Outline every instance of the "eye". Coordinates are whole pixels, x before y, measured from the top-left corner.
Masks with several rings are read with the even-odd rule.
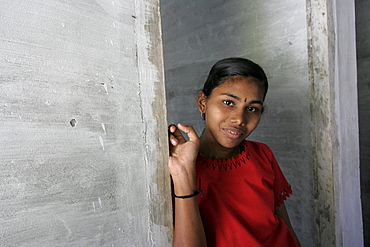
[[[223,100],[223,103],[228,106],[233,106],[234,104],[232,101],[228,100]]]
[[[248,112],[258,113],[260,110],[258,107],[254,107],[251,106],[247,107],[247,109]]]

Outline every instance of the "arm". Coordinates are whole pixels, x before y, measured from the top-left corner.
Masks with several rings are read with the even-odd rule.
[[[199,148],[199,139],[196,133],[192,127],[179,124],[178,127],[171,125],[169,129],[170,139],[170,145],[169,170],[173,181],[174,189],[174,194],[181,196],[193,194],[196,188],[195,175],[195,163]],[[174,209],[175,218],[174,221],[174,239],[173,246],[206,246],[206,239],[198,207],[197,196],[185,199],[175,198]],[[180,132],[179,129],[185,132],[189,137],[189,141],[186,141]]]
[[[280,206],[276,206],[275,209],[275,214],[279,216],[285,223],[289,228],[291,233],[296,241],[298,246],[302,246],[301,245],[298,238],[295,233],[290,221],[289,216],[284,203],[283,202]]]

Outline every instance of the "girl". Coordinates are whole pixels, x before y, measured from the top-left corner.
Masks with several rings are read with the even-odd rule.
[[[286,180],[272,152],[265,144],[245,140],[258,125],[263,111],[263,104],[268,88],[268,82],[265,74],[261,67],[249,60],[241,58],[227,58],[216,63],[212,68],[205,83],[203,90],[198,93],[197,106],[205,122],[205,128],[200,138],[191,126],[179,125],[170,125],[170,149],[169,168],[173,182],[174,202],[174,246],[228,246],[299,246],[299,242],[293,230],[283,201],[292,193],[290,186]],[[179,130],[186,133],[189,138],[187,142]]]

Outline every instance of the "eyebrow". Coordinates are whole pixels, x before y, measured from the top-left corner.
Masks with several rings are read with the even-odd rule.
[[[255,100],[248,103],[253,104],[258,104],[263,105],[263,102],[258,100]]]
[[[233,94],[229,93],[222,93],[219,95],[225,95],[233,98],[239,101],[241,101],[241,98]]]
[[[219,95],[225,95],[235,99],[239,101],[241,101],[241,98],[231,93],[222,93]],[[254,100],[248,103],[253,104],[258,104],[263,105],[263,102],[258,100]]]

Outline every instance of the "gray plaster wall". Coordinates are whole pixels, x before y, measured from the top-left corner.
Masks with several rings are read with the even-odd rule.
[[[370,246],[370,124],[370,65],[370,15],[369,17],[370,9],[370,2],[366,0],[356,0],[356,26],[357,48],[358,87],[359,107],[360,147],[361,175],[361,184],[363,217],[365,246]]]
[[[122,1],[86,0],[72,1],[52,0],[38,1],[6,0],[1,2],[0,15],[0,240],[0,246],[170,246],[172,227],[169,178],[166,167],[166,159],[168,154],[165,101],[159,4],[157,0],[134,0]]]
[[[195,104],[196,95],[202,87],[210,68],[216,61],[225,57],[238,56],[249,58],[261,65],[265,70],[269,79],[270,85],[265,104],[267,109],[257,130],[248,139],[264,142],[272,148],[282,169],[293,188],[293,194],[286,203],[293,226],[303,246],[316,246],[315,233],[312,166],[310,120],[310,89],[308,77],[308,68],[306,16],[306,1],[296,0],[271,1],[267,0],[257,1],[250,0],[246,1],[234,0],[227,1],[217,0],[210,1],[202,0],[192,0],[185,3],[178,1],[161,1],[161,8],[164,49],[167,105],[169,122],[175,123],[180,122],[187,124],[194,125],[199,134],[204,126]]]

